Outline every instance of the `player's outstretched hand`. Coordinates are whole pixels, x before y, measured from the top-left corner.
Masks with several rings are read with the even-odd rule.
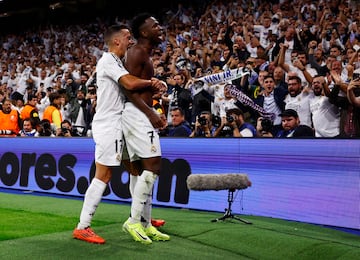
[[[152,85],[151,83],[151,85],[154,92],[156,92],[165,93],[167,90],[167,85],[164,81],[160,80],[157,78],[151,78]]]

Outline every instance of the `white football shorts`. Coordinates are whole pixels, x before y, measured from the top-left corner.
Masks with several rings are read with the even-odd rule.
[[[109,129],[101,129],[103,128],[96,129],[92,128],[93,137],[95,144],[95,161],[103,165],[108,166],[119,166],[121,162],[122,157],[122,153],[124,144],[123,135],[121,125],[119,121],[118,124],[111,126],[113,127],[109,132]]]
[[[158,130],[153,127],[150,121],[143,112],[142,112],[137,108],[130,102],[126,102],[125,107],[122,114],[122,126],[127,149],[129,156],[130,161],[134,161],[143,158],[149,158],[161,156],[161,150],[160,141],[158,133]]]

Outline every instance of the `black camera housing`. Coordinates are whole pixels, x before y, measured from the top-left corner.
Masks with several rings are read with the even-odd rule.
[[[220,117],[216,115],[212,115],[212,123],[215,127],[219,127],[221,124],[221,119]]]
[[[230,115],[226,117],[227,122],[232,123],[234,121],[234,117]]]
[[[360,73],[353,73],[353,80],[356,80],[360,78]]]
[[[65,134],[69,132],[69,129],[62,127],[61,130],[62,133]]]
[[[325,39],[328,41],[330,41],[331,40],[332,32],[331,30],[327,30],[326,33]]]
[[[269,119],[265,118],[263,119],[262,119],[261,123],[262,131],[267,132],[271,132],[273,127],[273,122]]]
[[[52,135],[52,131],[50,122],[47,120],[45,121],[41,121],[37,129],[38,132],[40,136],[50,136]]]
[[[207,124],[207,120],[206,117],[202,116],[198,118],[198,120],[199,124],[203,126]]]

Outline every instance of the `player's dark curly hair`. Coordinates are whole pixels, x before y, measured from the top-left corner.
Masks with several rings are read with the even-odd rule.
[[[140,37],[141,29],[140,29],[141,27],[145,22],[148,18],[152,17],[152,15],[148,13],[143,13],[139,14],[135,17],[134,18],[131,23],[131,30],[133,35],[135,39],[138,39]]]

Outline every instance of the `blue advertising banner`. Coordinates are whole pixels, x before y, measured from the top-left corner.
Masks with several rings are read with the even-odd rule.
[[[197,191],[187,189],[186,179],[191,174],[215,174],[236,173],[247,174],[252,184],[250,188],[234,191],[233,213],[240,214],[263,216],[349,228],[360,229],[360,140],[318,139],[216,138],[161,138],[163,156],[161,174],[154,186],[153,205],[223,212],[228,206],[228,190],[213,190]],[[1,188],[75,196],[83,196],[95,172],[94,155],[94,144],[92,138],[0,138],[0,184]],[[122,165],[114,168],[113,177],[104,195],[104,199],[127,202],[131,200],[128,188],[129,175]]]

